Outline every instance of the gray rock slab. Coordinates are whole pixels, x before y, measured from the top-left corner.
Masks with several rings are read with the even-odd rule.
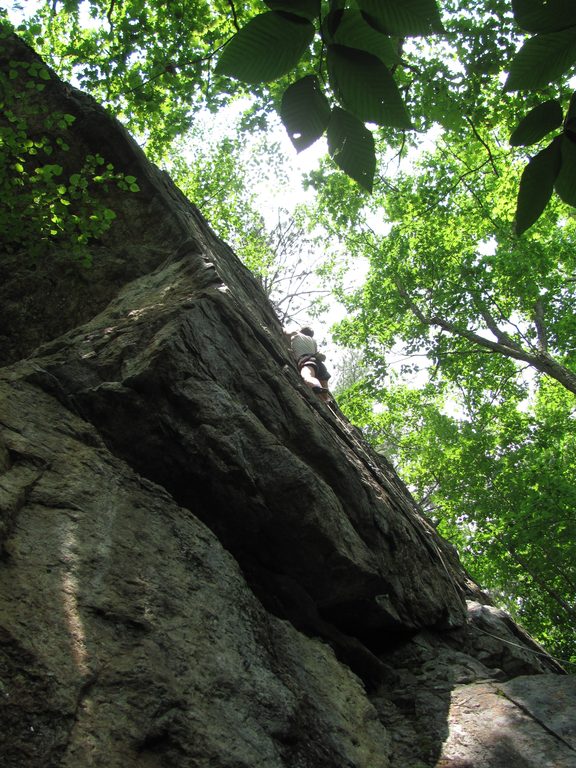
[[[95,430],[36,387],[0,378],[0,440],[11,461],[0,478],[0,497],[14,516],[9,530],[5,529],[0,574],[0,759],[3,768],[185,768],[209,766],[216,768],[294,768],[388,768],[389,737],[359,679],[338,661],[327,644],[299,633],[292,625],[267,613],[249,588],[235,560],[191,510],[180,508],[162,488],[139,476],[107,450]]]
[[[548,676],[531,676],[519,677],[499,686],[506,696],[535,719],[542,723],[543,727],[555,734],[576,752],[576,681],[574,677]]]
[[[448,721],[448,736],[443,746],[441,757],[436,764],[437,768],[576,768],[576,751],[574,745],[576,714],[576,679],[570,676],[542,675],[515,679],[505,684],[483,683],[456,687],[452,693]]]

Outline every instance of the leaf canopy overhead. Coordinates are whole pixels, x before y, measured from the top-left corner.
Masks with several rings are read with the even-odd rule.
[[[312,41],[315,29],[309,21],[299,16],[281,11],[271,11],[252,18],[228,43],[220,56],[215,70],[217,74],[227,75],[252,84],[267,82],[277,79],[294,68]]]

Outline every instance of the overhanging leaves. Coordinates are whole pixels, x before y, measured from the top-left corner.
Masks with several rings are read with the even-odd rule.
[[[576,207],[576,144],[567,137],[561,137],[561,167],[555,185],[556,192],[564,202],[572,206]]]
[[[318,79],[314,76],[308,76],[299,80],[287,88],[282,98],[280,113],[282,121],[295,148],[300,151],[314,143],[325,131],[330,118],[330,107],[328,101],[322,91]]]
[[[324,33],[329,42],[338,44],[370,53],[376,56],[385,64],[390,67],[402,61],[397,52],[398,41],[381,33],[368,23],[361,12],[356,10],[332,11],[326,18],[323,25]]]
[[[287,73],[296,65],[312,41],[314,34],[314,26],[305,19],[275,11],[271,11],[259,15],[250,20],[230,41],[224,49],[218,61],[216,72],[253,84],[271,81]]]
[[[434,0],[385,0],[357,0],[361,10],[368,14],[371,20],[379,29],[387,34],[402,36],[410,36],[425,35],[433,33],[440,33],[444,31],[437,4]]]
[[[522,90],[535,90],[543,87],[555,80],[568,71],[576,61],[576,25],[561,31],[537,35],[527,40],[512,61],[505,87],[507,91]]]
[[[346,111],[336,107],[332,112],[327,131],[329,153],[338,166],[368,192],[372,191],[376,162],[374,140],[371,133],[358,118]]]
[[[402,129],[411,129],[412,125],[405,106],[394,79],[383,63],[375,56],[366,52],[336,44],[328,46],[327,60],[330,82],[339,100],[345,108],[364,121]]]
[[[539,141],[548,133],[557,128],[562,124],[563,114],[561,104],[556,100],[549,100],[535,107],[524,117],[510,137],[510,144],[513,146],[527,146],[535,143]]]
[[[576,141],[576,91],[572,95],[566,117],[564,127],[564,133],[571,141]]]
[[[515,221],[516,234],[520,235],[533,225],[543,212],[551,197],[556,179],[560,171],[561,155],[561,145],[562,137],[558,136],[543,150],[530,160],[522,175],[519,188]]]
[[[289,12],[312,20],[318,16],[320,12],[320,0],[264,0],[266,5],[273,10]]]
[[[573,0],[547,0],[545,5],[541,0],[511,0],[515,19],[521,28],[531,33],[543,33],[557,31],[565,29],[576,24],[576,5]]]

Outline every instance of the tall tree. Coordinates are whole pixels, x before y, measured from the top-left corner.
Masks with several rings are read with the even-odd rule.
[[[345,238],[349,248],[370,260],[371,270],[360,297],[348,301],[349,307],[361,313],[359,319],[343,325],[340,333],[343,340],[356,336],[388,347],[401,338],[413,352],[425,350],[432,361],[461,377],[479,365],[478,359],[507,357],[557,380],[572,393],[576,393],[574,346],[576,323],[570,310],[576,297],[574,245],[576,234],[574,219],[567,208],[556,202],[532,233],[518,240],[507,225],[513,204],[510,192],[516,182],[519,171],[489,133],[485,138],[474,143],[441,144],[433,154],[424,156],[411,175],[398,178],[395,194],[374,200],[373,207],[386,217],[388,234],[379,234],[368,224],[350,229]]]
[[[353,295],[341,295],[350,313],[337,330],[339,341],[363,349],[369,372],[341,397],[341,408],[395,461],[419,499],[445,533],[457,543],[469,568],[520,616],[530,629],[567,658],[574,653],[573,563],[576,558],[573,523],[574,397],[576,327],[572,310],[574,299],[574,219],[569,209],[556,201],[529,233],[518,239],[507,224],[514,202],[511,192],[521,170],[510,165],[503,149],[487,132],[474,143],[445,143],[396,182],[395,194],[373,199],[373,210],[358,210],[345,234],[349,251],[370,261],[367,283]],[[404,353],[403,373],[417,379],[409,388],[397,381],[389,368],[396,349]],[[335,232],[339,227],[331,213],[335,206],[326,204],[322,221]],[[379,234],[373,225],[378,213],[383,218]],[[331,193],[335,194],[339,183],[334,179]]]

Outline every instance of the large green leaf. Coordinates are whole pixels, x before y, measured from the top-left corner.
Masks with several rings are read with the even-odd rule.
[[[551,197],[554,188],[554,184],[560,171],[561,155],[561,141],[562,137],[558,136],[543,150],[530,160],[522,175],[519,188],[515,221],[515,230],[518,235],[522,234],[540,217]]]
[[[547,0],[545,4],[540,0],[512,0],[512,4],[515,20],[522,29],[534,33],[543,33],[557,31],[576,25],[576,3],[572,0]]]
[[[224,49],[218,61],[216,72],[250,83],[258,83],[271,81],[290,71],[297,63],[312,41],[314,34],[314,26],[308,21],[302,18],[274,11],[270,11],[259,15],[250,20],[230,41]]]
[[[311,20],[319,16],[321,3],[320,0],[264,0],[266,5],[273,10],[283,11],[302,16]]]
[[[510,144],[513,146],[527,146],[535,143],[539,141],[548,133],[562,125],[563,113],[560,103],[556,100],[549,100],[535,107],[524,117],[510,137]]]
[[[571,141],[576,141],[576,90],[572,95],[567,112],[564,125],[564,133]]]
[[[561,167],[555,185],[556,192],[564,202],[572,206],[576,207],[576,143],[565,136],[561,139]]]
[[[536,90],[557,79],[571,68],[576,61],[576,25],[562,31],[536,35],[525,42],[512,61],[505,87],[507,91],[522,90]]]
[[[436,0],[377,0],[357,0],[361,10],[368,14],[372,22],[382,31],[388,34],[403,36],[427,35],[435,32],[439,33],[444,31]]]
[[[331,43],[336,43],[350,48],[359,49],[377,56],[383,63],[390,67],[401,62],[401,59],[397,52],[398,40],[385,35],[377,30],[368,23],[361,12],[357,10],[339,10],[328,14],[323,24],[324,37]]]
[[[409,116],[397,86],[391,74],[382,62],[375,56],[366,52],[335,44],[328,46],[327,60],[330,83],[342,106],[364,121],[404,129],[412,128]]]
[[[372,192],[372,187],[376,164],[374,139],[371,133],[358,118],[346,111],[336,107],[332,112],[327,131],[329,153],[338,166],[368,192]]]
[[[326,130],[330,117],[330,107],[327,99],[322,91],[317,76],[306,76],[288,87],[282,98],[280,113],[282,121],[295,148],[300,151],[314,143]]]

